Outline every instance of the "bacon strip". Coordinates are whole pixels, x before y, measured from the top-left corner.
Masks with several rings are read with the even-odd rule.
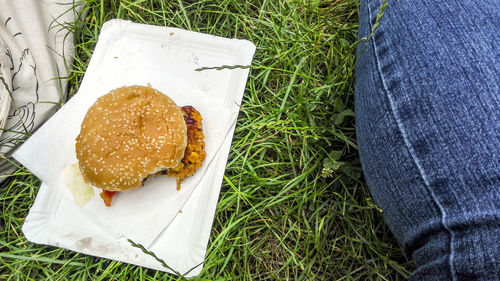
[[[115,194],[117,192],[113,191],[103,190],[104,191],[100,193],[100,197],[103,199],[106,206],[109,207],[111,206],[112,198]]]

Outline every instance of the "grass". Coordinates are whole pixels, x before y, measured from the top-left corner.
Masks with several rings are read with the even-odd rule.
[[[357,151],[353,113],[353,78],[357,40],[358,0],[257,0],[145,1],[89,0],[86,7],[86,17],[76,24],[65,26],[76,36],[76,57],[69,78],[71,96],[77,91],[96,42],[102,23],[113,18],[129,19],[135,22],[177,27],[221,36],[247,39],[255,43],[257,49],[245,93],[229,158],[203,270],[196,280],[405,280],[413,266],[404,256],[394,238],[383,222],[380,211],[371,200],[369,192],[363,179]],[[2,183],[0,190],[0,280],[177,280],[182,278],[114,261],[100,259],[52,247],[35,245],[25,239],[20,229],[37,192],[40,181],[27,171],[21,169]]]

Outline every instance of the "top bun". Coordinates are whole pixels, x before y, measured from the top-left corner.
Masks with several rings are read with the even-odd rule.
[[[177,166],[183,157],[187,142],[186,125],[180,108],[167,96],[153,88],[141,86],[130,86],[116,89],[98,99],[89,109],[82,123],[80,133],[76,140],[76,153],[82,174],[92,185],[110,191],[122,191],[137,188],[148,175]]]

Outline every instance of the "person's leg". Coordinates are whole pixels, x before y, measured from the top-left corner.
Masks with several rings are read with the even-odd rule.
[[[355,86],[357,135],[361,160],[366,180],[376,202],[383,210],[385,220],[407,253],[415,262],[418,268],[411,275],[410,280],[500,280],[500,31],[500,3],[496,0],[466,0],[432,1],[416,0],[412,1],[389,1],[379,25],[371,38],[359,44]],[[380,0],[362,0],[359,37],[369,37],[382,4]]]

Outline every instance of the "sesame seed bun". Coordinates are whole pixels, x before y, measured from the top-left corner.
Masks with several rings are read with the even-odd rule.
[[[110,191],[122,191],[137,188],[148,175],[177,166],[183,157],[187,142],[186,124],[180,109],[168,96],[150,87],[140,86],[129,86],[116,89],[98,99],[89,109],[82,123],[80,133],[76,140],[76,153],[82,174],[92,185]]]

